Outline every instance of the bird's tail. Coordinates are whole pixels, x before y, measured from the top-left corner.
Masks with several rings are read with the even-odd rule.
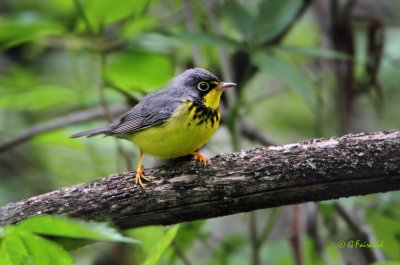
[[[111,131],[112,131],[112,127],[109,125],[104,127],[103,127],[77,133],[70,136],[68,137],[71,138],[75,138],[85,136],[90,137],[101,134],[110,135]]]

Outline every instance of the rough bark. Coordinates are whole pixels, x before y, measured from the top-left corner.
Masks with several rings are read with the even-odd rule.
[[[144,189],[134,185],[134,171],[127,174],[114,174],[94,182],[65,188],[0,207],[0,225],[18,222],[32,215],[49,214],[63,214],[88,220],[111,220],[123,229],[147,225],[171,224],[199,219],[210,218],[263,208],[312,201],[318,201],[358,195],[396,190],[400,190],[400,130],[388,132],[366,133],[327,139],[317,139],[281,146],[260,147],[252,150],[214,156],[205,168],[197,161],[187,161],[152,169],[144,169],[144,174],[151,179]]]

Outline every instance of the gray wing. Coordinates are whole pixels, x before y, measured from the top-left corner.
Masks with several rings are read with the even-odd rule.
[[[159,125],[165,122],[173,113],[176,109],[183,101],[179,95],[172,95],[165,90],[164,90],[154,94],[151,94],[146,97],[138,104],[121,117],[121,119],[111,124],[112,127],[111,134],[121,134],[135,131],[150,127],[155,125]]]

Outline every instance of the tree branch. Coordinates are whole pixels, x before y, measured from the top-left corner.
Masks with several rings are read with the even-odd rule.
[[[325,200],[400,189],[400,130],[388,132],[366,133],[327,139],[318,139],[280,146],[260,147],[252,150],[229,154],[218,155],[212,159],[206,168],[196,161],[182,162],[178,165],[169,165],[158,168],[144,170],[144,174],[151,179],[145,189],[135,186],[133,172],[126,174],[115,174],[94,182],[65,188],[0,207],[0,225],[18,222],[32,215],[49,214],[63,214],[88,220],[111,220],[123,229],[147,225],[171,224],[199,219],[209,218],[264,208],[304,202]]]

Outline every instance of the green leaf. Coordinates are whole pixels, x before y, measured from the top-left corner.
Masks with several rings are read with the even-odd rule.
[[[40,237],[28,231],[14,227],[7,227],[5,237],[2,241],[0,248],[0,260],[2,265],[27,265],[31,264],[34,265],[38,264],[43,265],[71,265],[73,262],[72,258],[66,250],[65,250],[59,245],[49,240]]]
[[[125,237],[122,235],[115,229],[111,227],[106,223],[77,220],[59,216],[52,216],[45,215],[41,216],[36,216],[23,220],[16,227],[32,232],[40,234],[47,235],[71,238],[75,238],[106,241],[111,241],[131,243],[138,243],[138,241],[130,238]]]
[[[139,228],[131,229],[125,232],[130,236],[138,239],[143,242],[142,243],[140,247],[144,254],[146,255],[152,251],[154,247],[158,242],[165,234],[165,228],[164,228],[160,226],[145,226]]]
[[[21,12],[18,17],[6,17],[0,18],[0,49],[4,49],[12,47],[22,43],[31,41],[39,39],[45,36],[52,35],[57,35],[62,34],[65,30],[64,28],[51,21],[39,20],[38,17],[31,13],[27,12]]]
[[[267,41],[275,37],[283,31],[295,17],[302,4],[302,1],[284,0],[263,0],[260,5],[258,15],[256,22],[256,32],[258,43],[262,43]]]
[[[153,32],[149,32],[141,34],[130,38],[129,44],[137,50],[149,52],[160,53],[166,53],[170,52],[178,47],[178,41],[170,36],[166,34],[157,33]]]
[[[68,88],[56,86],[39,86],[28,89],[14,89],[16,90],[8,89],[13,92],[11,92],[1,95],[0,100],[0,108],[19,110],[25,110],[36,111],[62,105],[64,108],[68,104],[74,104],[75,100],[78,96],[75,92]]]
[[[142,16],[137,18],[133,20],[126,21],[125,25],[123,25],[122,32],[124,38],[130,38],[133,36],[141,34],[149,31],[153,28],[157,26],[159,22],[159,17],[150,15],[145,15],[147,16]]]
[[[190,43],[200,44],[213,46],[230,47],[234,48],[238,48],[242,45],[241,44],[235,40],[229,38],[224,36],[220,36],[208,33],[196,32],[198,33],[182,32],[179,33],[175,33],[170,36],[180,41],[182,41]]]
[[[323,58],[328,59],[346,60],[350,60],[352,58],[351,57],[343,53],[318,47],[311,47],[289,46],[278,46],[277,45],[276,50],[291,53],[293,53],[306,56]]]
[[[176,225],[167,232],[160,240],[156,245],[153,250],[154,251],[151,251],[143,265],[155,265],[160,259],[169,246],[176,236],[179,229],[179,225]]]
[[[77,0],[81,1],[82,7],[91,25],[96,32],[98,32],[101,26],[113,23],[129,16],[134,16],[139,14],[145,11],[146,9],[155,0],[146,0],[124,1],[119,1],[115,2],[107,0]]]
[[[225,13],[229,19],[243,35],[246,40],[251,43],[255,41],[255,20],[253,17],[251,12],[242,5],[238,3],[239,2],[234,0],[232,1],[227,1],[225,5],[224,5],[222,9]]]
[[[38,236],[28,232],[21,232],[20,236],[24,243],[33,261],[33,264],[48,265],[68,265],[73,263],[72,258],[66,250],[65,250],[59,245],[51,241]]]
[[[0,256],[1,264],[6,265],[28,264],[32,264],[30,256],[26,248],[22,239],[18,235],[14,234],[10,234],[5,237],[0,243]]]
[[[278,58],[268,55],[264,53],[255,53],[251,58],[252,62],[256,65],[263,71],[267,72],[273,75],[280,80],[280,82],[288,87],[292,91],[303,99],[307,103],[311,106],[315,105],[314,100],[315,102],[311,88],[307,79],[296,67]]]
[[[257,44],[261,44],[273,38],[282,32],[295,17],[301,5],[301,1],[283,0],[263,0],[258,3],[258,6],[253,4],[248,7],[248,2],[244,5],[237,2],[239,1],[227,1],[223,8],[228,17],[231,21],[242,33],[249,43]]]
[[[173,76],[173,65],[169,57],[163,54],[138,52],[130,52],[132,53],[120,54],[115,54],[110,57],[106,70],[106,77],[117,86],[127,89],[134,90],[149,90],[159,88],[167,83],[167,81]]]

